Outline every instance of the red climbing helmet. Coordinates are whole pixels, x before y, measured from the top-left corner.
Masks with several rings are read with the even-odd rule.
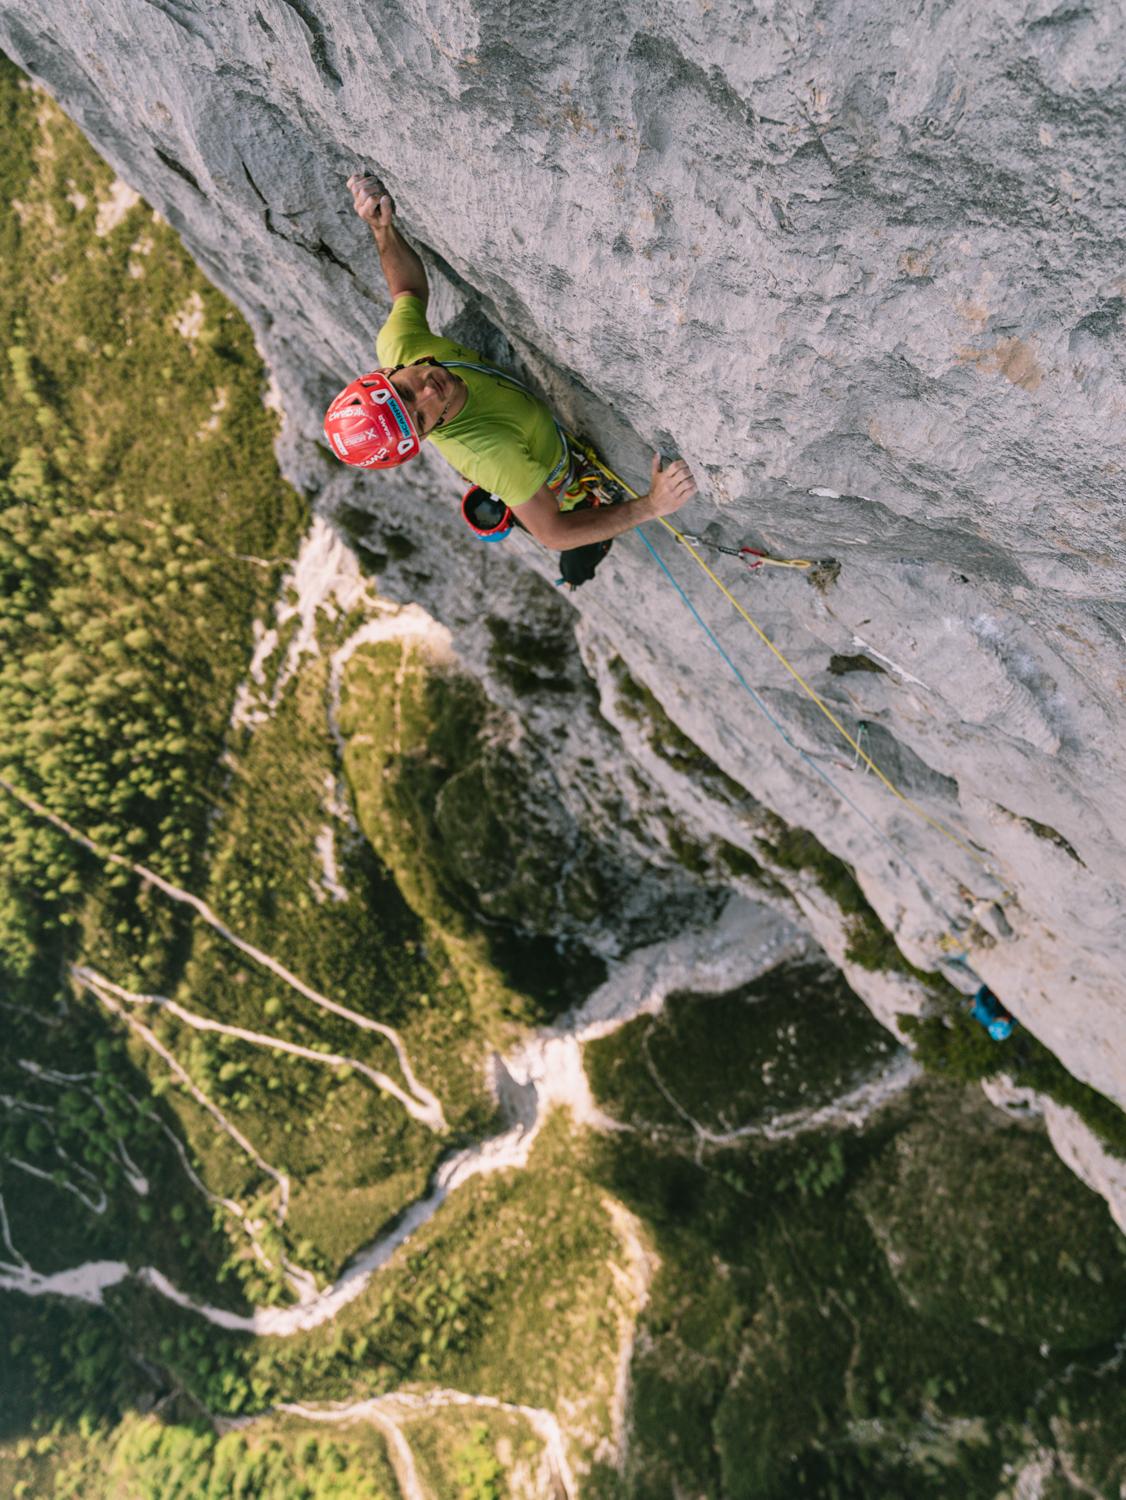
[[[337,396],[326,411],[324,431],[333,450],[344,463],[367,468],[388,468],[407,462],[420,452],[421,442],[417,430],[391,381],[381,369],[354,378]]]

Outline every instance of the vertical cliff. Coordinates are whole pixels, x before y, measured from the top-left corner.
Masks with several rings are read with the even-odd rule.
[[[597,581],[570,600],[593,671],[617,657],[674,724],[760,806],[843,859],[911,962],[933,969],[948,939],[1074,1074],[1125,1103],[1123,753],[1124,211],[1120,169],[1126,83],[1121,18],[1044,3],[926,5],[901,18],[876,5],[734,3],[535,12],[494,5],[147,4],[74,7],[43,0],[33,25],[22,6],[0,3],[0,46],[54,93],[120,173],[180,231],[203,267],[246,310],[282,388],[288,468],[326,509],[348,505],[411,540],[411,562],[387,564],[383,587],[416,598],[479,655],[481,612],[536,608],[527,570],[553,578],[551,560],[520,544],[487,564],[457,535],[454,482],[436,458],[404,476],[358,479],[332,469],[316,446],[321,409],[346,376],[365,366],[386,305],[375,256],[342,188],[358,164],[380,170],[433,274],[435,321],[508,358],[636,480],[652,447],[678,448],[701,476],[702,496],[679,520],[706,538],[839,563],[823,589],[785,570],[747,576],[722,555],[706,554],[770,638],[926,819],[892,796],[667,534],[653,540],[786,734],[775,732],[692,621],[636,538],[619,542]]]

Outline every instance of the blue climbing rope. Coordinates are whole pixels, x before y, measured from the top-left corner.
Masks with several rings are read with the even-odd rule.
[[[711,643],[768,721],[792,750],[824,780],[839,798],[849,806],[891,851],[894,860],[906,866],[936,910],[946,918],[943,908],[932,888],[910,860],[892,841],[889,837],[849,795],[838,786],[820,764],[796,743],[749,682],[702,617],[642,529],[638,527],[635,531]]]

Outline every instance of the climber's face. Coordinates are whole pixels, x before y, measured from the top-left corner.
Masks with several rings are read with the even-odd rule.
[[[416,427],[420,438],[427,435],[458,412],[464,404],[467,391],[465,384],[457,375],[436,363],[422,362],[400,368],[390,375],[391,381]]]

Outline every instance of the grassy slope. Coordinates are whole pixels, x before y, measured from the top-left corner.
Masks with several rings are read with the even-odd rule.
[[[1072,1388],[1081,1377],[1092,1416],[1082,1429],[1088,1456],[1080,1472],[1098,1484],[1119,1473],[1115,1436],[1126,1402],[1121,1374],[1104,1367],[1121,1332],[1126,1258],[1103,1204],[1063,1167],[1042,1135],[1007,1123],[969,1090],[929,1082],[861,1131],[701,1149],[684,1119],[666,1108],[645,1059],[681,1104],[714,1127],[753,1123],[775,1113],[775,1103],[753,1077],[741,1097],[728,1084],[739,1068],[784,1072],[796,1037],[778,1014],[792,1013],[803,988],[775,975],[726,1001],[698,1001],[689,1026],[684,998],[657,1022],[647,1018],[588,1048],[588,1069],[602,1103],[640,1133],[602,1143],[603,1180],[653,1229],[662,1262],[634,1366],[636,1434],[629,1494],[647,1500],[676,1491],[718,1497],[865,1496],[941,1497],[999,1492],[1003,1465],[1058,1443],[1053,1434],[1076,1415]],[[809,991],[795,1030],[808,1055],[836,1071],[869,1055],[861,1015],[846,1008]],[[757,1029],[745,1014],[750,1002],[762,1007]],[[722,1119],[707,1119],[722,1099]]]
[[[579,908],[592,895],[588,862],[554,846],[529,820],[504,755],[491,745],[486,701],[474,682],[430,660],[426,649],[412,642],[390,642],[359,649],[347,666],[341,707],[341,728],[347,739],[345,765],[363,830],[395,878],[409,904],[436,937],[452,969],[466,988],[471,1017],[496,1038],[509,1024],[543,1020],[575,1003],[603,978],[602,964],[582,951],[561,952],[553,941],[535,935],[544,922],[545,900]],[[601,891],[602,902],[612,900],[612,892]]]
[[[142,203],[102,237],[92,227],[113,179],[56,109],[5,67],[0,90],[13,150],[0,313],[15,356],[0,423],[0,493],[11,577],[0,707],[11,730],[3,773],[101,842],[199,892],[236,928],[335,999],[398,1027],[420,1077],[438,1088],[452,1131],[440,1141],[358,1078],[198,1032],[150,1007],[138,1012],[204,1091],[295,1184],[285,1240],[302,1262],[328,1277],[422,1188],[439,1153],[489,1131],[494,1109],[482,1086],[484,1050],[545,1004],[505,982],[454,907],[411,909],[366,841],[337,837],[346,902],[314,895],[326,773],[337,770],[325,722],[325,656],[355,621],[322,624],[319,656],[307,661],[270,723],[227,742],[227,714],[246,664],[253,617],[266,617],[281,569],[238,560],[293,556],[303,507],[277,478],[250,335]],[[189,1433],[152,1446],[121,1413],[178,1389],[177,1410],[257,1410],[280,1398],[364,1397],[416,1378],[554,1406],[564,1391],[590,1444],[605,1430],[618,1322],[605,1264],[621,1252],[603,1210],[574,1166],[568,1134],[547,1132],[538,1151],[544,1170],[474,1181],[368,1292],[329,1327],[290,1341],[225,1337],[132,1284],[109,1294],[106,1311],[3,1294],[5,1477],[35,1493],[56,1474],[60,1492],[200,1492],[223,1455]],[[287,1295],[253,1260],[230,1215],[211,1211],[191,1185],[162,1128],[178,1134],[207,1185],[263,1215],[272,1186],[153,1057],[86,995],[59,986],[61,956],[92,963],[117,984],[171,995],[197,1014],[350,1056],[402,1078],[387,1043],[312,1007],[139,881],[105,868],[16,804],[4,802],[5,837],[14,851],[0,896],[5,977],[21,1005],[0,1070],[25,1107],[7,1120],[6,1147],[84,1184],[83,1169],[110,1195],[106,1213],[92,1216],[61,1184],[7,1170],[2,1183],[14,1240],[42,1271],[70,1268],[92,1255],[156,1265],[189,1292],[237,1308]],[[518,1415],[437,1415],[417,1420],[428,1469],[485,1496],[495,1492],[492,1425],[518,1471],[542,1445]],[[306,1494],[299,1460],[256,1474],[253,1493]],[[70,1088],[19,1071],[20,1056],[84,1075]],[[151,1181],[139,1199],[115,1158],[119,1140]],[[442,721],[462,703],[457,687],[438,689]],[[59,291],[42,310],[33,289],[54,278]],[[203,312],[185,336],[174,323]]]
[[[0,1454],[0,1480],[14,1500],[31,1500],[40,1495],[114,1495],[136,1500],[226,1500],[234,1494],[269,1500],[400,1500],[400,1491],[381,1435],[362,1426],[350,1426],[337,1432],[310,1432],[305,1423],[278,1418],[220,1437],[204,1422],[131,1416],[112,1433],[88,1423],[77,1432],[18,1443],[13,1455]]]
[[[0,68],[4,182],[0,202],[0,338],[4,350],[0,432],[0,738],[3,775],[117,851],[191,885],[198,876],[209,808],[219,789],[218,754],[251,620],[276,587],[277,569],[244,558],[292,552],[304,506],[278,476],[270,448],[275,419],[261,405],[263,375],[248,329],[194,270],[175,237],[142,203],[107,219],[114,177],[57,109],[4,62]],[[187,935],[183,917],[123,872],[108,870],[7,796],[0,798],[0,963],[10,1011],[2,1069],[4,1091],[18,1101],[6,1118],[4,1148],[60,1182],[8,1169],[4,1185],[16,1242],[40,1244],[45,1270],[90,1255],[156,1261],[188,1289],[211,1287],[227,1248],[161,1132],[145,1073],[93,1003],[67,996],[62,960],[78,953],[124,983],[160,985],[176,969]],[[66,1182],[110,1195],[106,1213],[76,1217]],[[128,1188],[119,1147],[143,1163],[153,1189],[143,1202]],[[65,1088],[30,1076],[21,1058],[84,1074]],[[199,316],[185,333],[174,326],[186,308]]]

